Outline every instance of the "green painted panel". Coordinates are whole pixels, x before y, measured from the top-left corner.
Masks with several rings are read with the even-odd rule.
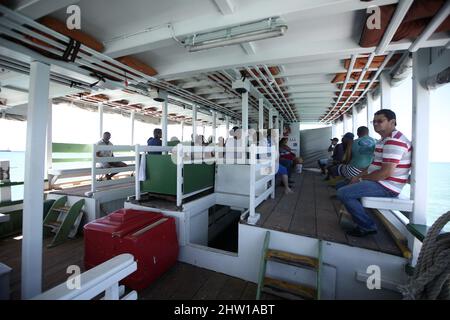
[[[188,194],[193,192],[199,190],[209,187],[214,186],[215,168],[215,164],[188,164],[184,166],[184,194]]]
[[[152,155],[146,155],[146,174],[147,180],[141,183],[141,192],[147,192],[156,193],[176,196],[176,184],[177,180],[176,171],[177,169],[175,164],[173,163],[170,155]],[[188,164],[184,166],[184,194],[188,194],[214,185],[215,167],[214,165],[202,164]]]
[[[170,195],[176,195],[176,183],[177,179],[176,174],[177,169],[174,163],[173,163],[170,155],[155,155],[151,154],[146,156],[146,181],[141,182],[141,192],[147,192],[156,193]]]
[[[55,153],[92,153],[92,145],[88,144],[81,144],[61,143],[52,143],[52,152]]]

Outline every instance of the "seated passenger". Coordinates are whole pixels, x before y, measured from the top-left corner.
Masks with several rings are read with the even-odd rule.
[[[279,142],[280,163],[288,168],[289,178],[297,166],[299,164],[303,163],[303,160],[295,155],[291,148],[287,145],[288,139],[288,138],[283,137]]]
[[[285,190],[285,194],[292,194],[293,192],[289,185],[288,176],[288,172],[287,168],[280,164],[278,164],[278,170],[276,174],[277,175],[281,176],[283,187],[284,185]]]
[[[328,148],[328,152],[330,156],[329,158],[323,158],[318,160],[318,164],[320,169],[321,169],[322,174],[326,174],[326,167],[332,164],[332,158],[333,152],[335,148],[339,141],[339,139],[338,138],[329,139],[331,140],[331,143],[329,147]]]
[[[127,164],[123,162],[118,161],[116,162],[105,162],[100,164],[101,169],[102,168],[125,167],[127,166]],[[103,134],[103,138],[98,143],[97,141],[97,145],[108,145],[112,146],[113,145],[110,141],[111,136],[110,132],[104,132]],[[96,154],[97,157],[114,157],[114,155],[112,151],[97,151]],[[105,177],[107,180],[111,180],[112,177],[118,173],[109,173],[111,174],[106,174]],[[102,177],[101,180],[103,179]]]
[[[359,138],[352,143],[351,152],[349,159],[352,159],[346,164],[341,164],[330,170],[336,176],[341,176],[347,178],[347,180],[341,182],[336,185],[336,188],[342,187],[348,183],[348,179],[358,175],[363,171],[369,167],[372,162],[375,150],[376,140],[369,136],[369,130],[366,126],[362,126],[357,129],[357,134]]]
[[[377,228],[375,222],[370,218],[359,200],[363,197],[396,197],[401,191],[403,187],[408,181],[411,164],[411,154],[412,146],[410,141],[400,132],[396,130],[396,116],[394,112],[388,109],[381,109],[375,113],[373,123],[375,131],[381,136],[381,140],[377,141],[373,161],[367,170],[355,177],[351,178],[350,184],[339,189],[336,196],[341,200],[347,210],[351,214],[353,221],[357,224],[356,228],[347,232],[350,236],[363,236],[377,232]]]
[[[334,166],[340,164],[344,163],[346,152],[347,154],[347,158],[350,153],[354,136],[354,134],[350,132],[347,132],[342,138],[342,143],[336,145],[336,146],[333,151],[332,162],[326,169],[327,173],[325,180],[329,180],[331,175],[330,169]]]
[[[147,141],[147,145],[150,146],[162,146],[162,139],[161,141],[162,135],[162,130],[159,128],[155,128],[153,132],[153,137],[149,138]],[[162,154],[162,152],[149,152],[149,154]]]

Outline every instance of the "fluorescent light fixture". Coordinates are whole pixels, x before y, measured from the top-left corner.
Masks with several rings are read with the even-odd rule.
[[[258,21],[217,30],[209,32],[193,34],[185,39],[183,43],[189,52],[194,52],[212,48],[220,47],[271,38],[276,37],[283,36],[287,30],[287,26],[280,17],[273,17]]]

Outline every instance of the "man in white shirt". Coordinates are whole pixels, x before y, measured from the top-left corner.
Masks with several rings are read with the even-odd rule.
[[[126,167],[127,165],[126,163],[118,161],[119,162],[105,162],[100,165],[103,168],[122,167]],[[114,145],[110,142],[111,134],[108,132],[104,132],[102,140],[100,140],[97,144],[98,146],[103,145],[107,145],[111,146]],[[97,157],[114,157],[114,153],[110,150],[106,150],[104,151],[97,151],[96,154]],[[107,180],[111,180],[112,177],[118,173],[109,173],[111,174],[106,174],[105,176]]]

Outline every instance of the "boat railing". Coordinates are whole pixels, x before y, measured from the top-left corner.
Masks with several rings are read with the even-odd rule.
[[[132,291],[123,297],[125,290],[125,286],[119,286],[120,281],[137,270],[137,264],[132,254],[121,254],[85,272],[78,275],[73,275],[69,277],[67,281],[39,295],[35,296],[32,300],[90,300],[95,298],[104,293],[104,296],[100,299],[109,300],[137,300],[137,295],[136,291]]]
[[[128,145],[93,145],[92,152],[91,181],[91,192],[94,193],[101,187],[108,187],[116,185],[133,183],[135,180],[134,176],[135,170],[135,163],[134,146]],[[131,176],[122,176],[116,179],[105,180],[101,178],[96,178],[99,176],[106,176],[121,173],[127,173],[125,172],[131,173]],[[101,151],[107,151],[116,152],[117,154],[121,153],[121,155],[110,157],[98,157],[96,153]],[[115,162],[124,162],[128,165],[123,167],[118,167],[106,164]]]
[[[270,195],[274,198],[275,194],[274,181],[276,166],[276,147],[259,147],[254,144],[249,147],[236,147],[231,151],[239,153],[243,156],[232,164],[244,164],[250,166],[250,190],[249,199],[250,197],[249,210],[250,220],[254,220],[256,216],[255,212],[255,208]],[[223,156],[225,153],[230,152],[229,148],[217,146],[187,146],[180,143],[173,147],[135,146],[135,162],[136,172],[140,172],[140,168],[141,155],[150,152],[166,152],[171,153],[173,163],[177,166],[176,197],[177,206],[181,206],[183,199],[191,196],[197,193],[205,191],[204,189],[198,190],[195,193],[183,194],[183,171],[184,165],[191,164],[230,164]],[[140,179],[135,179],[135,199],[140,201],[141,191]],[[263,188],[264,192],[256,197],[256,190]],[[269,181],[273,182],[268,186]]]

